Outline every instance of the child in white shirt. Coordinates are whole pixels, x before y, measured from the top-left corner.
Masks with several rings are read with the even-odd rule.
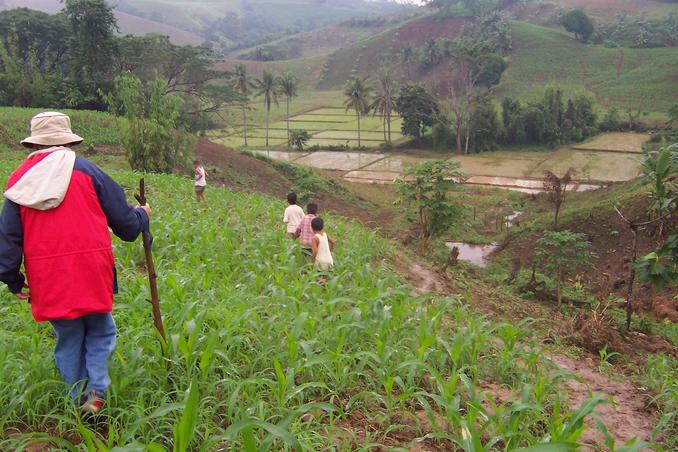
[[[334,244],[334,241],[328,237],[326,233],[323,231],[324,223],[323,219],[319,217],[314,217],[311,224],[314,234],[312,250],[312,259],[317,269],[321,271],[327,271],[333,268],[334,264],[333,258],[331,252],[331,248]]]
[[[285,209],[284,214],[283,221],[287,226],[287,232],[293,240],[294,239],[296,230],[300,222],[304,216],[304,212],[302,208],[297,205],[297,196],[294,192],[290,192],[287,196],[288,203],[291,204]]]

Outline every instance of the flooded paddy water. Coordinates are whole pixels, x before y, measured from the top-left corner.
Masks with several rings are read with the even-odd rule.
[[[536,193],[542,191],[544,171],[550,171],[561,177],[569,168],[575,169],[575,181],[569,189],[573,191],[588,191],[598,189],[609,183],[631,180],[640,175],[641,167],[638,156],[648,138],[645,134],[612,133],[601,135],[593,140],[576,146],[564,147],[551,151],[498,151],[467,155],[433,154],[429,156],[414,155],[403,152],[387,153],[367,152],[318,151],[309,153],[261,150],[250,151],[277,160],[283,160],[320,169],[339,171],[346,181],[372,183],[392,183],[408,168],[427,160],[447,160],[459,162],[461,173],[467,174],[467,184],[501,188],[529,193]]]

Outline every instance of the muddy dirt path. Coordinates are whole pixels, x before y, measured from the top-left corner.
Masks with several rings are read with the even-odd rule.
[[[577,377],[564,384],[572,408],[578,408],[595,393],[604,393],[615,402],[601,405],[595,411],[606,425],[610,434],[614,437],[617,448],[633,438],[650,442],[653,429],[658,423],[657,415],[648,408],[648,396],[627,380],[613,379],[597,370],[595,361],[591,356],[576,360],[562,355],[554,354],[547,357],[561,369],[572,372]],[[453,293],[453,288],[450,282],[426,266],[409,258],[400,257],[395,264],[397,269],[415,288],[415,292],[419,294],[434,293],[442,295]],[[596,428],[595,423],[591,420],[589,427],[579,440],[583,443],[604,446],[604,437]]]
[[[625,380],[614,380],[596,370],[592,359],[575,360],[562,355],[550,355],[550,359],[561,368],[575,373],[580,380],[571,380],[565,383],[565,387],[568,393],[571,406],[578,407],[589,398],[590,393],[603,393],[612,397],[614,404],[610,403],[599,406],[596,411],[616,441],[616,446],[620,447],[633,438],[650,442],[652,431],[659,421],[647,406],[648,397],[632,384]],[[582,435],[581,442],[589,444],[604,444],[604,436],[596,429],[594,423],[590,422],[589,429]]]

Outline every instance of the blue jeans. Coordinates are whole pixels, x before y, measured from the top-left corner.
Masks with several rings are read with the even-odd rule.
[[[50,322],[54,329],[57,339],[54,355],[58,370],[65,383],[69,386],[71,395],[74,399],[80,395],[84,385],[87,392],[94,391],[103,396],[106,389],[110,384],[110,379],[108,373],[108,359],[115,347],[116,339],[116,326],[110,313],[94,314],[71,320],[55,320]]]

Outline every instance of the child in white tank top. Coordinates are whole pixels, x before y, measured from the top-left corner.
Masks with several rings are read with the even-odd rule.
[[[323,230],[324,223],[321,217],[314,217],[311,224],[314,234],[312,248],[312,258],[315,265],[319,270],[324,271],[330,270],[334,265],[333,258],[331,252],[331,248],[334,244],[333,240],[329,238]]]

